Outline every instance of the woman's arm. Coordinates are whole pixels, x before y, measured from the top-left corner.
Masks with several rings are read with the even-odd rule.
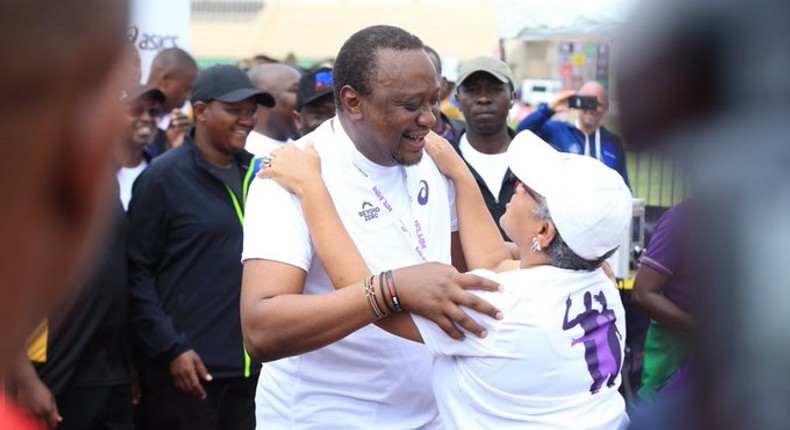
[[[270,178],[299,197],[314,246],[336,288],[340,289],[344,286],[354,287],[361,298],[365,296],[362,286],[363,280],[369,279],[371,274],[359,251],[345,229],[320,175],[320,158],[309,143],[304,152],[292,145],[286,145],[274,153],[270,165],[264,167],[260,176]],[[456,323],[471,332],[480,334],[483,329],[454,304],[468,306],[495,317],[498,311],[489,304],[462,290],[469,288],[496,290],[496,285],[480,278],[460,274],[450,266],[432,263],[394,270],[393,279],[398,291],[397,295],[406,310],[416,313],[432,320],[451,336],[460,339],[464,335],[455,327]],[[377,324],[385,330],[411,340],[422,341],[416,327],[408,314],[392,314],[387,318],[379,320]],[[373,280],[376,304],[383,310],[394,306],[390,288],[381,288],[378,275]]]
[[[506,262],[514,260],[486,206],[476,181],[466,164],[447,140],[432,132],[426,137],[426,150],[442,173],[454,182],[456,197],[456,206],[461,244],[468,269],[477,269],[481,268],[493,270],[505,263],[505,267],[511,267]]]

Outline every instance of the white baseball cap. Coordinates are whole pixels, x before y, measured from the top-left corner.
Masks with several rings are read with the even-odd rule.
[[[579,256],[588,260],[596,260],[623,243],[632,217],[632,194],[619,174],[598,160],[588,156],[558,152],[530,131],[526,130],[517,134],[509,146],[507,153],[509,167],[518,179],[545,199],[553,223],[567,245]]]

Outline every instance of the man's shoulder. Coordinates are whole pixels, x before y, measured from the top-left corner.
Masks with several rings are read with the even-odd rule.
[[[153,159],[147,170],[151,170],[152,168],[156,171],[160,171],[169,169],[175,166],[184,164],[190,160],[190,154],[193,152],[190,144],[185,143],[177,147],[170,149],[163,154]]]

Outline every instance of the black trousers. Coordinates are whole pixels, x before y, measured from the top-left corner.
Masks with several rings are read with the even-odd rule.
[[[129,384],[113,386],[83,387],[71,387],[64,393],[56,397],[57,404],[59,412],[63,419],[62,423],[58,426],[58,430],[133,430],[132,390]]]
[[[203,401],[194,396],[179,390],[171,383],[153,386],[143,386],[142,397],[135,413],[135,430],[255,430],[255,407],[254,400],[257,383],[257,375],[247,378],[214,379],[210,382],[201,381],[208,397]]]

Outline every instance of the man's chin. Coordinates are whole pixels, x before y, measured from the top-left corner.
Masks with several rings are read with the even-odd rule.
[[[394,157],[395,161],[400,165],[408,167],[413,166],[419,164],[423,157],[423,153],[422,149],[419,153],[413,154],[409,154],[405,157],[404,154],[400,153],[395,154]]]

